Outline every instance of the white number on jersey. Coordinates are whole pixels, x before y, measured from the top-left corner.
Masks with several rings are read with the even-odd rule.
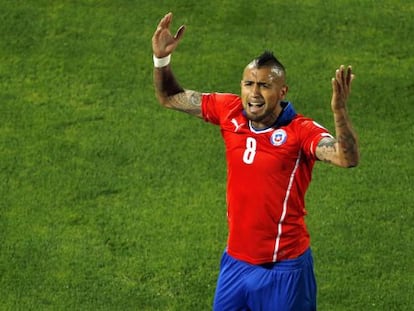
[[[246,142],[246,148],[243,155],[243,159],[244,163],[248,164],[252,164],[254,160],[256,153],[256,149],[257,143],[255,139],[251,137],[247,137]]]

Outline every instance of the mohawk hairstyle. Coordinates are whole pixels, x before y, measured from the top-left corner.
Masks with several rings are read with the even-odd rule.
[[[255,62],[257,67],[270,66],[276,67],[276,68],[285,72],[285,68],[281,62],[274,56],[273,52],[269,51],[265,51],[259,56],[255,59]]]

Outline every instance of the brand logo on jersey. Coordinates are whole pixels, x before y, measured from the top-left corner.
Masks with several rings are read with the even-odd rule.
[[[233,131],[237,132],[245,123],[238,124],[238,121],[234,118],[233,117],[231,121],[235,127],[235,130]]]
[[[273,146],[279,146],[285,143],[287,139],[287,134],[285,130],[281,129],[276,129],[272,134],[270,140]]]

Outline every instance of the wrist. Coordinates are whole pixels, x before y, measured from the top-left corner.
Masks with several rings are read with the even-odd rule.
[[[171,58],[171,54],[168,55],[164,57],[160,58],[159,58],[154,55],[153,56],[154,67],[157,68],[161,68],[167,66],[170,62]]]

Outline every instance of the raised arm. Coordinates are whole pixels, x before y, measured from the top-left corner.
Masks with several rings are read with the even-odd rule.
[[[335,126],[336,138],[324,137],[319,143],[316,149],[316,156],[322,161],[342,167],[354,167],[358,165],[359,161],[359,151],[357,137],[352,127],[350,119],[347,112],[347,107],[346,103],[350,93],[352,81],[354,77],[350,65],[345,71],[345,67],[342,64],[339,69],[336,70],[335,78],[332,79],[332,87],[333,91],[331,103],[331,107],[333,112]]]
[[[164,107],[182,111],[201,118],[201,94],[202,93],[185,89],[180,86],[173,73],[170,64],[171,54],[175,49],[182,38],[186,27],[182,25],[173,37],[169,29],[172,21],[172,13],[167,13],[160,21],[152,38],[152,45],[154,57],[154,66],[153,77],[155,90],[157,98]]]

